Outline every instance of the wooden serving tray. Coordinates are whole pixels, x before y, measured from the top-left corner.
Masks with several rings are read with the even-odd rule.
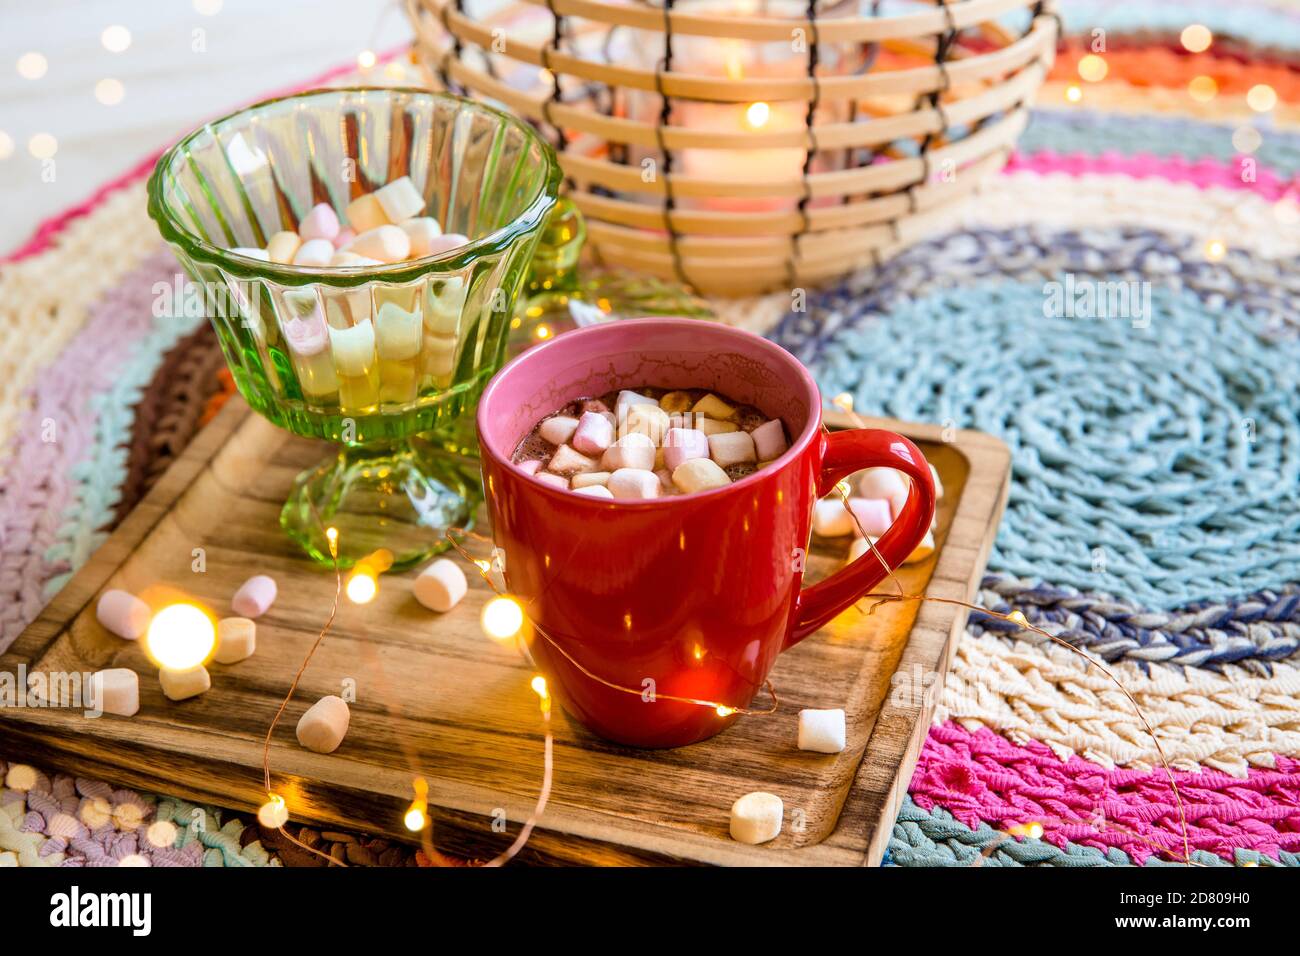
[[[333,574],[310,563],[278,527],[278,513],[294,476],[329,449],[272,427],[236,398],[194,441],[149,494],[0,660],[4,671],[82,671],[131,666],[141,674],[141,709],[134,718],[86,718],[80,711],[23,707],[0,711],[0,743],[7,755],[126,785],[250,811],[263,804],[262,740],[281,699],[326,617],[334,588]],[[774,716],[745,718],[712,740],[677,750],[645,751],[609,744],[556,711],[554,788],[545,815],[520,859],[536,862],[876,865],[883,854],[966,613],[950,604],[883,605],[870,616],[854,608],[780,658],[771,676],[782,703]],[[434,844],[443,852],[486,858],[509,845],[534,806],[542,772],[542,726],[529,666],[513,647],[496,645],[480,631],[479,610],[491,591],[474,573],[467,599],[443,617],[424,610],[409,593],[410,573],[383,577],[376,601],[361,607],[342,600],[335,626],[315,656],[277,729],[270,756],[276,791],[286,796],[293,819],[410,839],[401,822],[417,773],[428,780]],[[258,571],[278,579],[279,600],[258,623],[258,653],[235,666],[212,665],[213,689],[184,703],[167,701],[140,646],[108,635],[95,620],[95,599],[109,585],[147,596],[175,588],[224,616],[237,585]],[[937,427],[871,420],[915,439],[938,470],[946,492],[939,506],[936,556],[898,572],[909,591],[969,600],[983,571],[1007,493],[1010,457],[1005,445],[987,435],[962,430],[945,443]],[[306,706],[350,680],[356,687],[349,734],[337,753],[319,756],[297,746],[293,729]],[[728,808],[739,795],[754,790],[774,791],[786,804],[786,825],[777,840],[755,848],[728,838]],[[849,747],[836,756],[796,749],[797,712],[806,707],[846,709]],[[815,541],[808,570],[814,580],[839,567],[849,543]],[[192,571],[196,547],[205,550],[206,572]],[[831,416],[830,427],[846,427],[844,416]],[[504,811],[504,832],[492,827]]]

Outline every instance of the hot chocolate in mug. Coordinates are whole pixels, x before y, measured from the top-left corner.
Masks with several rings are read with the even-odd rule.
[[[503,553],[506,585],[525,610],[528,648],[562,707],[594,732],[613,741],[645,747],[674,747],[709,738],[735,720],[712,707],[666,699],[671,696],[744,709],[761,688],[778,655],[812,633],[877,585],[888,572],[871,551],[814,586],[801,586],[813,504],[854,471],[873,466],[896,468],[911,478],[910,498],[876,546],[890,567],[898,567],[923,539],[934,514],[934,488],[929,466],[916,446],[904,436],[873,428],[828,432],[822,427],[821,396],[807,369],[780,347],[749,332],[692,319],[648,318],[600,324],[565,334],[520,355],[497,374],[482,393],[477,416],[484,484],[495,543]],[[728,486],[689,495],[640,500],[614,500],[580,495],[540,482],[511,463],[512,453],[536,422],[575,399],[641,387],[706,388],[781,419],[792,442],[781,457]]]

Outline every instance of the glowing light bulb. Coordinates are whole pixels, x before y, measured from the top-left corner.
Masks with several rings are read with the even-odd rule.
[[[1082,90],[1077,84],[1070,84],[1065,91],[1065,96],[1068,101],[1072,103],[1077,103],[1081,101],[1083,95]]]
[[[1216,96],[1218,91],[1218,85],[1214,78],[1206,75],[1200,75],[1192,79],[1188,85],[1188,92],[1192,99],[1198,102],[1208,102]]]
[[[1226,254],[1227,248],[1225,243],[1219,239],[1209,239],[1205,245],[1204,252],[1206,259],[1213,262],[1221,260]]]
[[[737,712],[734,709],[724,705],[718,705],[716,709],[717,716],[725,718]]]
[[[1246,96],[1248,107],[1257,112],[1269,112],[1276,106],[1278,98],[1274,89],[1266,84],[1258,84],[1251,87]]]
[[[56,138],[48,133],[40,132],[31,136],[28,141],[28,149],[32,156],[38,159],[50,159],[57,153],[58,145]]]
[[[1238,153],[1253,154],[1262,144],[1262,136],[1254,127],[1244,126],[1234,131],[1232,138],[1233,147]]]
[[[280,829],[288,820],[288,811],[284,800],[280,795],[271,794],[269,800],[259,808],[257,816],[260,824],[269,829]]]
[[[112,53],[120,53],[125,51],[130,47],[132,40],[131,32],[123,25],[111,25],[103,30],[101,34],[101,45],[108,51]]]
[[[484,605],[481,617],[481,624],[485,632],[491,637],[502,640],[510,638],[517,634],[523,625],[523,610],[514,598],[507,596],[498,596],[490,600]]]
[[[0,131],[0,160],[8,159],[13,153],[15,149],[14,141],[10,135],[3,131]]]
[[[759,129],[766,125],[770,117],[770,106],[765,102],[760,101],[751,104],[746,111],[746,120],[749,126],[754,129]]]
[[[543,324],[536,326],[535,333],[536,338],[543,340],[547,339],[552,335],[552,331],[548,325]]]
[[[851,486],[847,479],[843,479],[836,484],[836,492],[842,496],[846,497],[850,495],[852,490]]]
[[[377,58],[374,52],[370,50],[363,50],[358,56],[357,61],[360,68],[364,70],[368,70],[374,67],[377,61]]]
[[[48,63],[46,57],[38,52],[32,51],[23,54],[19,57],[16,64],[19,75],[25,79],[34,80],[42,78],[48,70]]]
[[[361,605],[371,602],[377,594],[377,579],[365,570],[354,572],[348,579],[346,586],[346,594],[353,603]]]
[[[1027,626],[1027,620],[1024,614],[1018,610],[1013,610],[1007,617],[1008,620],[1022,627]]]
[[[427,816],[423,809],[417,804],[412,804],[404,816],[404,824],[409,831],[416,832],[423,830],[427,822]]]
[[[119,104],[124,97],[124,87],[120,80],[113,78],[106,78],[99,81],[95,87],[95,98],[103,105],[110,106]]]
[[[154,847],[164,848],[173,846],[180,830],[171,821],[163,820],[157,820],[151,824],[146,831],[146,839]]]
[[[1081,78],[1088,82],[1099,82],[1105,78],[1108,72],[1108,65],[1102,57],[1096,54],[1088,54],[1081,58],[1077,65],[1077,70]]]
[[[535,675],[530,682],[530,687],[538,696],[544,700],[549,697],[549,693],[546,680],[542,675]]]
[[[847,412],[852,412],[854,405],[852,393],[843,392],[835,396],[831,403],[836,407]]]
[[[1209,48],[1213,40],[1213,34],[1208,28],[1201,24],[1190,24],[1181,32],[1180,42],[1187,51],[1194,53],[1203,52]]]
[[[216,633],[212,619],[195,605],[180,603],[165,607],[153,617],[145,637],[145,649],[150,658],[161,667],[170,670],[188,670],[203,664],[211,655],[216,645]]]

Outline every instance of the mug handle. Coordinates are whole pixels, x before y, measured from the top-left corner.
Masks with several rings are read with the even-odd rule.
[[[854,429],[821,434],[822,462],[817,491],[818,499],[829,494],[840,480],[861,469],[880,466],[898,469],[911,479],[911,490],[902,510],[887,532],[876,541],[876,548],[890,568],[899,568],[930,529],[935,507],[934,483],[928,463],[915,444],[903,436],[881,429]],[[880,583],[889,573],[874,552],[870,551],[826,579],[801,591],[796,604],[795,623],[784,647],[789,648],[818,629]]]

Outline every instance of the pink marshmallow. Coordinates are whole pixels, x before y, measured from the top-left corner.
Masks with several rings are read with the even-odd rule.
[[[353,241],[356,237],[356,232],[352,229],[348,227],[342,227],[333,239],[331,240],[336,250],[342,249]]]
[[[143,636],[148,628],[151,618],[151,611],[148,605],[137,597],[125,591],[113,589],[104,592],[97,603],[96,614],[98,621],[109,631],[119,637],[130,640],[135,640]]]
[[[546,472],[534,474],[534,476],[537,480],[561,489],[569,490],[569,479],[559,475]]]
[[[299,224],[298,232],[304,241],[319,240],[327,240],[332,242],[338,235],[340,230],[340,224],[337,214],[328,203],[320,203],[312,208]]]
[[[850,498],[849,507],[861,528],[853,527],[853,533],[859,535],[863,533],[869,536],[878,537],[884,534],[892,523],[890,503],[884,499]]]
[[[663,458],[665,467],[671,472],[684,462],[691,459],[709,457],[710,452],[708,438],[703,431],[697,429],[677,428],[669,428],[665,434],[663,446]]]
[[[256,618],[265,613],[275,601],[277,594],[276,582],[271,577],[264,575],[257,575],[247,580],[238,590],[232,599],[231,606],[236,615],[248,618]]]
[[[537,473],[541,467],[542,461],[534,459],[521,462],[517,464],[517,468],[526,474],[533,475]]]
[[[596,410],[590,410],[583,413],[573,434],[571,442],[575,449],[585,454],[594,456],[603,453],[610,446],[614,439],[614,428],[609,419]]]
[[[779,419],[772,419],[755,428],[750,434],[755,446],[756,453],[759,461],[768,461],[776,459],[787,450],[788,446],[782,423]]]
[[[430,239],[428,256],[440,256],[450,252],[466,244],[470,241],[467,236],[461,234],[447,233]]]

